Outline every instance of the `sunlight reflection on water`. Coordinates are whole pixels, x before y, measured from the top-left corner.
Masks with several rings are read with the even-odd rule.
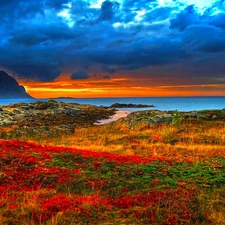
[[[113,121],[117,121],[120,117],[121,118],[125,117],[131,113],[131,111],[119,110],[117,111],[116,112],[116,113],[108,119],[99,120],[96,124],[95,122],[95,125],[102,125]]]

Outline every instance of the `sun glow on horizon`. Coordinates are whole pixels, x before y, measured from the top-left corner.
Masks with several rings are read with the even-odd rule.
[[[174,85],[142,86],[138,86],[131,84],[124,86],[117,86],[111,83],[107,86],[94,86],[94,82],[92,85],[82,84],[77,83],[69,84],[57,82],[47,83],[35,82],[33,83],[28,83],[24,84],[26,91],[32,96],[38,98],[46,98],[67,97],[88,98],[92,97],[96,98],[107,97],[159,97],[182,96],[221,96],[225,95],[225,84],[210,84],[188,85]],[[121,79],[114,79],[117,80],[118,83]]]

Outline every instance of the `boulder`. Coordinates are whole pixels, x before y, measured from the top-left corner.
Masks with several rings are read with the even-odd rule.
[[[67,108],[69,109],[65,110],[65,114],[70,115],[68,116],[72,116],[76,114],[77,114],[77,113],[79,110],[72,108]]]

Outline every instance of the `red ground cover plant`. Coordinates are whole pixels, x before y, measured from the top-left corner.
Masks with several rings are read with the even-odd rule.
[[[19,141],[0,141],[0,220],[1,224],[13,225],[28,224],[140,224],[170,225],[177,224],[206,224],[211,222],[210,215],[202,205],[198,198],[202,183],[196,183],[195,179],[184,171],[192,171],[193,165],[189,162],[177,162],[169,158],[156,157],[122,156],[105,153],[100,153],[61,147],[45,146]],[[211,185],[220,185],[216,183]]]

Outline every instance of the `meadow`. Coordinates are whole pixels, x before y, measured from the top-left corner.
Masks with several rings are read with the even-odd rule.
[[[172,122],[160,124],[150,127],[143,124],[132,129],[117,123],[112,123],[99,126],[77,126],[72,134],[40,132],[38,134],[31,132],[18,131],[16,127],[1,128],[0,152],[1,156],[0,189],[0,223],[5,225],[40,224],[44,225],[101,224],[151,224],[155,225],[196,224],[225,224],[225,122],[223,118],[207,120],[203,118],[189,119],[182,119],[176,116]]]

